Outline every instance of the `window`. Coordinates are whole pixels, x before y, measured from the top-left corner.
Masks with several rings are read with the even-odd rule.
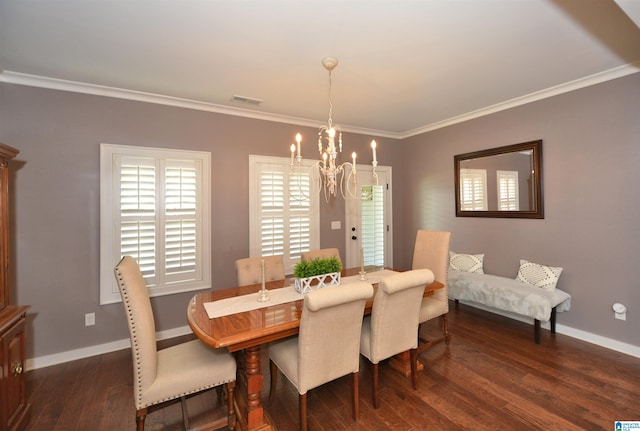
[[[211,286],[210,187],[210,153],[202,152],[101,144],[101,264],[100,303],[104,304],[122,301],[112,270],[122,256],[129,255],[137,260],[152,297],[156,296],[207,288]]]
[[[302,252],[319,248],[319,195],[313,186],[313,178],[311,172],[311,163],[303,164],[302,170],[291,170],[289,158],[266,157],[251,155],[249,159],[250,183],[249,187],[250,209],[250,257],[283,255],[285,273],[292,274],[294,265],[300,260]]]
[[[471,211],[475,210],[486,211],[488,207],[487,198],[487,187],[486,170],[482,169],[460,169],[460,184],[461,210],[466,211]]]
[[[505,211],[519,211],[519,198],[518,175],[518,171],[508,171],[498,170],[496,175],[497,179],[498,193],[498,210]]]
[[[361,228],[360,232],[363,261],[364,266],[370,266],[383,267],[385,263],[385,229],[384,206],[383,186],[379,185],[363,185],[361,189]]]

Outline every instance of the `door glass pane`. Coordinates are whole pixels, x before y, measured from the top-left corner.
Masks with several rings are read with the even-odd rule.
[[[361,229],[360,233],[361,237],[361,246],[363,250],[364,265],[381,267],[384,266],[385,247],[384,240],[385,237],[384,232],[385,227],[384,214],[383,186],[378,185],[366,185],[361,187]]]

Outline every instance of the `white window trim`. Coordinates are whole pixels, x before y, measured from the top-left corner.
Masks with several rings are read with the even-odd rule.
[[[150,296],[159,296],[211,288],[211,152],[117,145],[102,143],[100,147],[100,201],[101,205],[100,236],[100,304],[118,303],[122,301],[113,271],[116,264],[120,261],[119,250],[120,233],[119,216],[115,211],[119,206],[115,200],[119,198],[113,195],[118,188],[114,174],[114,158],[123,156],[200,161],[202,166],[200,190],[198,194],[199,198],[201,215],[197,249],[200,264],[197,279],[173,283],[169,281],[163,286],[148,286]]]
[[[258,177],[260,170],[256,167],[260,164],[275,165],[289,169],[291,160],[288,158],[253,155],[249,155],[249,209],[250,213],[249,240],[249,257],[257,257],[261,256],[260,238],[259,201],[259,177]],[[316,186],[317,176],[311,172],[310,213],[311,218],[310,225],[310,249],[315,249],[320,247],[320,215],[319,211],[320,203],[320,197]],[[289,275],[293,273],[293,262],[289,261],[288,257],[283,255],[285,264],[285,273]],[[311,170],[315,163],[307,160],[302,160],[302,168]],[[284,183],[288,185],[288,178]]]

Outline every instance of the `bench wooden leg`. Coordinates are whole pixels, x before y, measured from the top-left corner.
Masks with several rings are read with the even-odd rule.
[[[552,307],[550,322],[550,328],[551,334],[556,334],[556,307],[554,307],[553,309]]]
[[[541,323],[538,319],[534,319],[534,336],[535,342],[536,344],[540,344],[540,337],[541,327]]]

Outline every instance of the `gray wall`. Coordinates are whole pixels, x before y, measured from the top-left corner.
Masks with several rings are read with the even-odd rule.
[[[405,194],[407,213],[398,236],[410,237],[419,228],[450,230],[452,234],[452,251],[464,253],[485,253],[485,272],[514,278],[521,259],[564,268],[558,287],[572,294],[572,310],[558,315],[558,323],[640,347],[640,282],[637,275],[640,252],[640,198],[640,77],[638,73],[633,75],[462,123],[405,140],[402,145],[406,165]],[[500,219],[455,217],[453,159],[456,154],[529,141],[543,139],[543,187],[545,218],[541,220]],[[614,302],[623,302],[628,308],[626,321],[615,320],[611,307]],[[409,262],[410,248],[404,248],[404,263]]]
[[[99,144],[104,143],[212,151],[212,265],[213,289],[235,286],[234,262],[238,258],[247,257],[249,252],[248,175],[248,154],[289,157],[289,146],[299,130],[305,137],[302,155],[313,159],[317,154],[317,129],[124,100],[0,83],[0,141],[21,151],[11,166],[11,248],[12,296],[14,303],[30,304],[27,357],[32,358],[129,338],[122,304],[99,306]],[[186,306],[193,293],[185,293],[152,299],[158,331],[186,326]],[[321,230],[321,247],[339,247],[344,257],[345,230],[330,230],[331,220],[341,220],[344,229],[344,207],[340,200],[325,204],[322,199]],[[350,154],[352,149],[358,152],[360,163],[371,163],[370,140],[376,138],[381,145],[378,155],[384,163],[393,140],[361,135],[345,134],[344,139]],[[96,312],[96,326],[84,327],[84,313]]]
[[[636,220],[640,205],[637,201],[640,123],[640,74],[631,76],[399,141],[369,136],[345,134],[345,144],[359,153],[359,163],[370,163],[369,140],[378,139],[380,163],[393,167],[394,265],[402,270],[410,267],[416,229],[450,229],[453,233],[452,248],[458,252],[485,253],[486,271],[514,277],[520,258],[566,268],[559,285],[573,295],[573,311],[559,315],[559,323],[638,346],[638,307],[640,288],[633,275],[640,245]],[[212,184],[213,288],[222,288],[234,285],[233,261],[248,254],[248,154],[257,154],[286,157],[295,132],[300,131],[306,136],[305,156],[311,158],[315,129],[150,104],[0,83],[0,141],[22,151],[12,165],[11,206],[12,297],[18,304],[30,304],[28,358],[33,358],[128,338],[122,304],[99,306],[99,143],[177,148],[212,151]],[[543,138],[545,220],[474,219],[454,217],[453,156],[460,153]],[[158,331],[184,326],[186,305],[192,294],[182,294],[153,299]],[[342,201],[322,208],[321,247],[339,247],[344,256],[344,230],[330,231],[331,220],[344,220]],[[613,321],[611,303],[621,301],[629,307],[627,322]],[[84,313],[96,312],[96,326],[84,327]]]

